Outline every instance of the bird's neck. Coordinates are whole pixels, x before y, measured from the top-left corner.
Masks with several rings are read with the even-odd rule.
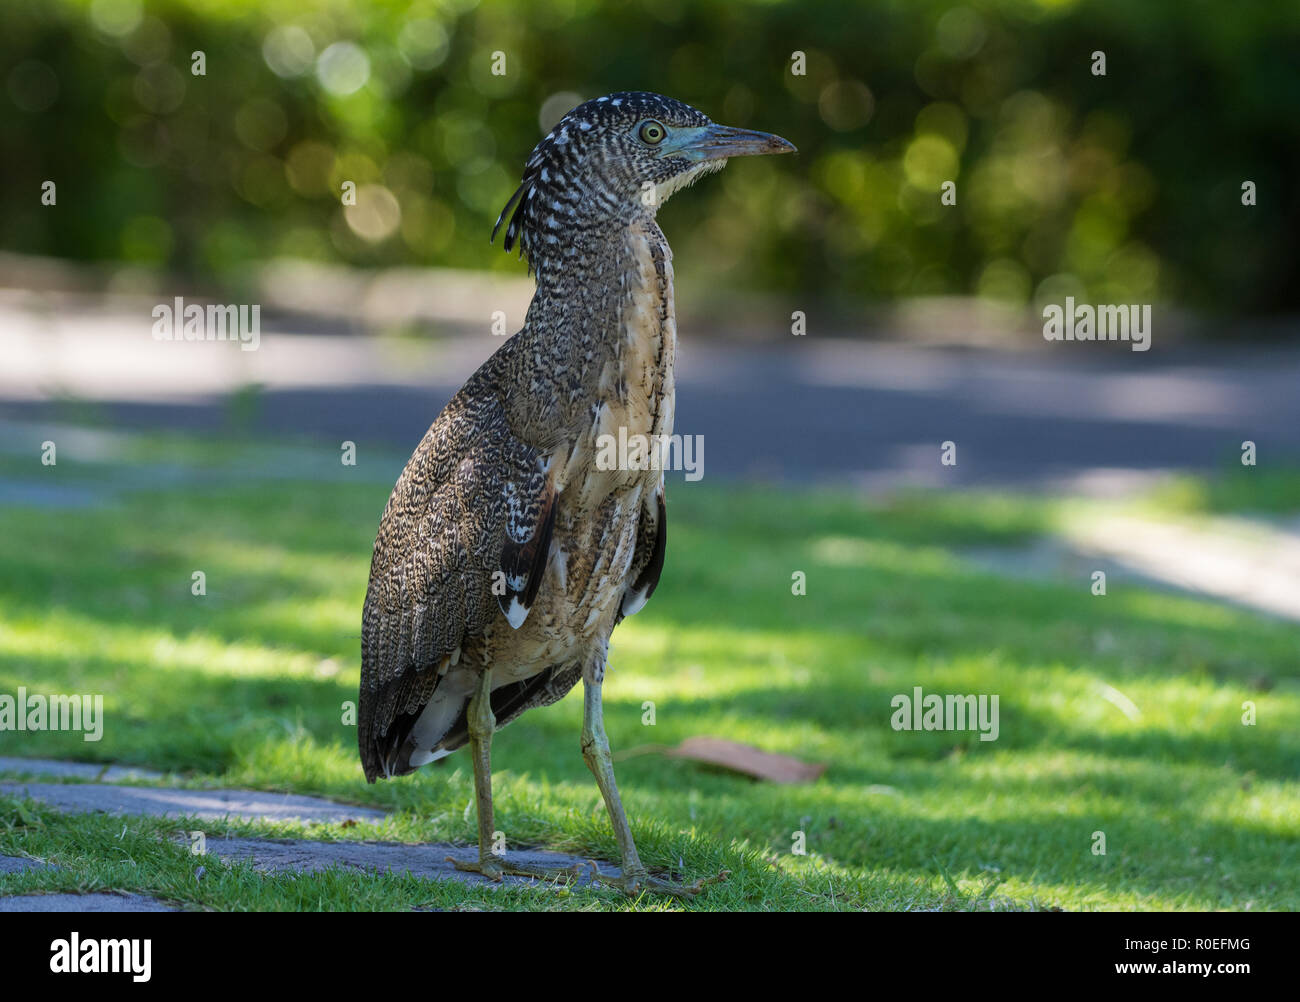
[[[673,320],[673,281],[671,248],[651,213],[644,212],[605,226],[572,229],[562,241],[532,260],[538,285],[529,314],[551,326],[559,311],[565,313],[565,337],[588,350],[601,343],[616,343],[627,335],[625,328],[634,315],[641,317],[649,311]]]
[[[554,408],[555,426],[590,430],[593,407],[606,406],[605,420],[614,420],[632,434],[671,433],[676,337],[671,249],[651,215],[644,213],[620,228],[581,234],[554,258],[537,262],[538,287],[525,325],[532,345],[521,354],[521,362],[532,370],[532,384],[552,382],[556,396],[533,400],[531,407]]]
[[[554,287],[569,288],[576,276],[588,277],[591,281],[622,273],[628,249],[639,240],[648,236],[670,253],[666,239],[656,223],[652,209],[630,209],[624,217],[594,220],[579,218],[567,220],[564,229],[558,232],[533,233],[529,242],[529,264],[535,274],[539,292]]]

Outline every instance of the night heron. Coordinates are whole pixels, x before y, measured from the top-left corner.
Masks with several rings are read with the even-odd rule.
[[[600,701],[608,642],[616,624],[642,607],[656,587],[665,558],[666,522],[662,465],[597,463],[601,436],[640,435],[663,442],[673,431],[675,328],[671,251],[654,215],[671,193],[724,166],[729,157],[793,151],[793,145],[773,135],[724,127],[679,101],[649,93],[627,92],[596,98],[570,111],[531,152],[520,185],[497,220],[493,238],[513,206],[503,244],[527,254],[537,286],[522,329],[502,345],[453,397],[428,430],[395,485],[377,533],[363,617],[358,747],[368,780],[406,774],[469,743],[473,760],[479,828],[479,859],[456,865],[498,880],[503,873],[556,876],[495,854],[489,746],[494,732],[528,709],[552,704],[583,679],[585,696],[581,749],[603,796],[622,857],[620,878],[598,877],[634,895],[643,889],[684,896],[699,890],[650,876],[638,855],[615,781]]]

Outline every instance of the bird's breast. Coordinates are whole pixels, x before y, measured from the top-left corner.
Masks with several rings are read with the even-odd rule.
[[[656,508],[663,477],[660,446],[672,434],[674,414],[674,367],[676,340],[671,253],[654,223],[648,230],[629,230],[621,250],[614,308],[607,314],[587,378],[586,413],[551,456],[556,478],[556,515],[546,577],[533,611],[510,643],[526,643],[557,663],[577,649],[608,638],[627,588],[635,553],[640,519]]]
[[[657,459],[673,430],[675,395],[674,371],[676,332],[671,253],[657,226],[650,230],[629,229],[623,249],[617,304],[603,333],[604,350],[599,353],[585,427],[576,428],[563,461],[562,485],[573,502],[590,511],[614,490],[657,485],[662,473]]]

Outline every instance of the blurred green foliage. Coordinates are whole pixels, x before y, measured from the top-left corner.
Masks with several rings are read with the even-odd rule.
[[[1294,0],[1226,4],[1196,0],[884,0],[868,3],[651,0],[602,4],[586,0],[336,0],[5,0],[0,37],[0,245],[23,252],[154,265],[216,281],[254,260],[284,255],[367,265],[420,264],[518,269],[488,245],[487,234],[540,132],[580,99],[619,89],[651,89],[689,101],[720,122],[777,132],[797,143],[801,156],[748,163],[678,197],[664,219],[674,243],[709,280],[856,302],[914,295],[973,293],[1005,301],[1169,302],[1231,314],[1300,307],[1295,247],[1300,211],[1294,176],[1300,155],[1300,5]],[[57,207],[39,202],[45,180],[57,182]],[[941,184],[956,181],[957,205],[940,205]],[[1242,206],[1241,185],[1256,183],[1258,206]],[[357,185],[357,205],[340,204],[342,182]],[[1106,76],[1091,72],[1096,50],[1106,53]],[[806,75],[791,72],[795,50],[806,55]],[[505,75],[491,73],[493,52],[505,53]],[[195,51],[205,55],[206,76],[191,74]]]

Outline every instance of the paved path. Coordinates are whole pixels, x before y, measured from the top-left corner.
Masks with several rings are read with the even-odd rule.
[[[1054,580],[1088,589],[1092,572],[1104,571],[1111,586],[1127,580],[1241,606],[1269,616],[1300,623],[1300,525],[1271,524],[1262,521],[1224,517],[1181,520],[1102,512],[1068,516],[1058,534],[1015,547],[969,547],[960,551],[965,558],[992,572],[1013,577]]]
[[[111,774],[139,776],[140,770],[47,760],[0,758],[0,772],[90,778],[88,783],[0,782],[0,795],[30,797],[60,811],[72,813],[103,811],[118,814],[205,819],[300,820],[312,822],[373,821],[386,817],[384,811],[341,804],[321,798],[240,790],[196,790],[118,785],[95,780]],[[477,847],[439,843],[410,845],[394,843],[349,841],[328,842],[299,839],[224,838],[215,835],[205,840],[206,852],[228,863],[248,862],[261,872],[315,872],[335,867],[373,873],[407,874],[427,880],[450,880],[487,886],[537,886],[540,881],[508,874],[498,885],[475,873],[457,870],[447,857],[470,861],[477,857]],[[0,911],[173,911],[167,904],[138,895],[23,894],[0,897]],[[586,858],[543,850],[514,849],[506,857],[516,863],[551,869],[578,869],[578,884],[590,883],[590,867]],[[0,855],[0,876],[44,868],[50,864],[24,857]],[[617,877],[619,868],[601,862],[600,873]]]
[[[78,912],[82,913],[123,912],[172,912],[178,909],[151,897],[127,893],[102,893],[80,894],[56,893],[52,894],[32,894],[0,897],[0,912],[48,912],[59,913]]]
[[[137,781],[143,779],[160,779],[165,774],[152,770],[131,766],[16,757],[0,756],[0,772],[14,773],[61,778],[76,778],[100,782]]]
[[[206,841],[207,852],[228,862],[247,861],[263,872],[314,872],[332,867],[339,867],[373,872],[407,874],[424,879],[444,880],[451,879],[473,884],[488,883],[481,875],[456,869],[446,856],[465,861],[477,860],[477,847],[436,844],[413,845],[369,842],[318,842],[307,840],[280,840],[241,838],[213,838]],[[583,858],[549,851],[522,849],[508,852],[505,859],[514,864],[559,869],[579,867],[579,884],[590,883],[590,867]],[[516,885],[530,885],[537,882],[529,878],[506,875],[501,883]],[[611,864],[601,863],[599,867],[601,875],[617,876],[621,870]]]
[[[30,870],[46,868],[48,864],[25,857],[0,855],[0,874],[22,873]]]
[[[314,797],[240,790],[201,790],[92,784],[57,784],[0,782],[0,795],[30,797],[62,811],[100,811],[128,815],[150,815],[168,817],[191,817],[208,820],[236,819],[255,820],[295,820],[326,823],[383,819],[385,811],[340,804]]]
[[[1192,523],[1146,518],[1132,514],[1072,519],[1064,527],[1063,538],[1081,552],[1102,555],[1142,575],[1170,586],[1294,621],[1300,621],[1300,533],[1239,518],[1214,518]]]

